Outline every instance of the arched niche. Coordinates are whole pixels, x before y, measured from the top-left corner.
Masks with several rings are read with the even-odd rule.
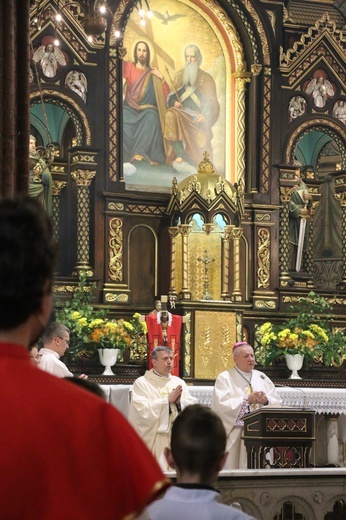
[[[296,160],[301,166],[302,176],[321,181],[319,191],[321,196],[318,204],[313,213],[313,239],[312,246],[314,267],[313,272],[314,286],[320,290],[335,290],[336,286],[343,276],[342,263],[342,214],[341,207],[335,196],[333,172],[337,170],[346,168],[346,150],[344,145],[346,138],[346,129],[340,124],[331,120],[320,118],[316,120],[306,121],[293,132],[286,149],[286,160],[288,164],[293,164]]]
[[[36,130],[35,137],[39,139],[39,145],[46,146],[51,140],[59,150],[59,157],[66,159],[68,147],[77,146],[91,146],[91,131],[89,122],[84,112],[76,101],[72,99],[64,93],[50,89],[42,89],[42,99],[39,91],[33,91],[30,96],[30,126]]]
[[[333,150],[333,158],[330,171],[336,171],[336,165],[341,163],[341,169],[346,169],[346,150],[344,144],[346,140],[346,128],[332,120],[321,119],[306,121],[294,130],[290,136],[286,147],[285,160],[286,164],[294,164],[295,159],[303,166],[312,166],[317,176],[319,172],[326,174],[326,161],[322,158],[327,156],[327,145]]]

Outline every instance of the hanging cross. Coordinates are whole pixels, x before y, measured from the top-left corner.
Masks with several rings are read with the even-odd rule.
[[[209,283],[208,268],[208,264],[215,261],[215,259],[208,256],[208,251],[204,250],[203,256],[196,259],[199,261],[203,263],[204,265],[204,291],[202,297],[203,300],[211,300],[212,296],[209,291]]]

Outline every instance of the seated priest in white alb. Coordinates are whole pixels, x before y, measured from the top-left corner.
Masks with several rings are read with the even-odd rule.
[[[243,417],[248,413],[266,405],[281,407],[282,400],[278,394],[274,385],[270,379],[260,371],[254,369],[256,363],[253,348],[246,342],[241,341],[233,346],[234,367],[219,374],[216,379],[212,395],[212,409],[221,417],[227,433],[227,444],[226,448],[229,453],[223,469],[247,469],[247,463],[246,448],[242,439],[244,422]]]
[[[135,381],[132,388],[129,420],[158,461],[163,470],[168,470],[169,467],[164,455],[164,449],[170,446],[170,438],[172,425],[179,412],[187,406],[196,403],[196,398],[190,395],[186,383],[178,377],[171,375],[173,360],[173,353],[171,348],[164,346],[158,346],[152,351],[151,356],[153,367]]]

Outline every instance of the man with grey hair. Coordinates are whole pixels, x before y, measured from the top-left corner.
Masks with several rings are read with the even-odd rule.
[[[219,116],[220,108],[217,97],[215,82],[211,75],[200,69],[202,61],[202,55],[199,48],[195,45],[188,45],[185,49],[185,68],[177,73],[174,83],[174,89],[169,95],[167,101],[168,109],[165,114],[164,125],[164,137],[166,141],[167,162],[179,170],[179,164],[184,162],[197,166],[203,158],[203,152],[208,151],[211,155],[212,128]]]
[[[39,367],[46,372],[61,378],[70,377],[74,375],[60,359],[69,347],[69,341],[70,337],[69,330],[64,324],[57,322],[51,322],[46,329],[42,336],[43,348],[39,350],[40,360]],[[80,377],[86,377],[84,374]]]
[[[171,348],[164,346],[158,346],[153,349],[151,356],[153,367],[133,383],[129,416],[129,420],[157,459],[163,470],[168,470],[169,466],[164,456],[165,447],[169,447],[172,425],[179,412],[187,406],[196,403],[196,399],[189,394],[187,385],[183,380],[176,376],[171,375],[173,363],[173,353]]]

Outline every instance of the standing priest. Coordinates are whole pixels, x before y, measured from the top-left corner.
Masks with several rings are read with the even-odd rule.
[[[187,385],[183,380],[176,376],[171,375],[173,363],[173,352],[171,348],[164,346],[158,346],[152,351],[151,356],[153,368],[137,379],[133,384],[129,416],[129,420],[159,462],[163,470],[168,470],[169,466],[164,456],[164,449],[170,446],[170,438],[172,425],[179,412],[187,406],[196,403],[196,399],[189,394]]]
[[[233,352],[235,367],[223,372],[217,376],[212,396],[212,409],[221,417],[227,433],[227,451],[229,452],[224,469],[247,469],[247,464],[246,448],[242,439],[244,422],[243,417],[248,413],[266,405],[281,407],[281,400],[271,380],[260,371],[254,370],[255,364],[255,358],[253,348],[246,342],[241,341],[234,345]]]

